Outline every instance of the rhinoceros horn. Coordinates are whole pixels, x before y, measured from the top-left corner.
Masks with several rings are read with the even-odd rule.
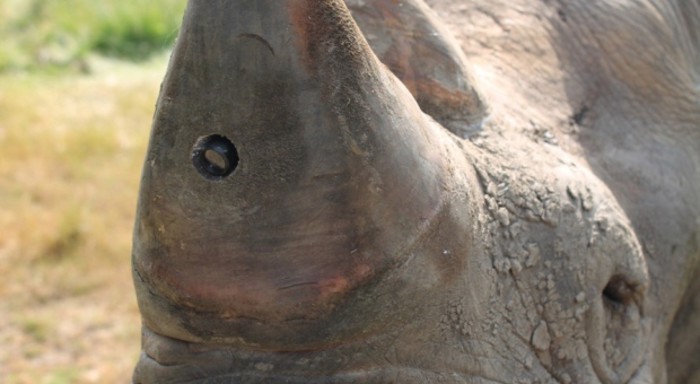
[[[479,131],[487,113],[487,106],[474,87],[476,81],[471,74],[468,61],[457,42],[429,6],[422,0],[345,0],[347,5],[373,50],[379,58],[406,86],[417,101],[422,110],[458,136],[465,137],[470,136]]]
[[[379,305],[391,305],[375,298],[438,219],[446,202],[452,142],[449,133],[422,113],[411,93],[377,60],[341,0],[191,1],[160,95],[142,181],[134,245],[134,279],[146,329],[182,341],[223,343],[265,350],[299,350],[318,348],[367,334],[388,321],[363,321]],[[385,309],[386,317],[397,315]],[[401,292],[395,283],[390,290]]]

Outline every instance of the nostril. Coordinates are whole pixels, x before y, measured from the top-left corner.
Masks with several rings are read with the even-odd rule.
[[[234,144],[226,137],[219,135],[210,135],[198,139],[193,147],[192,154],[192,161],[195,168],[206,178],[212,180],[219,180],[229,175],[237,168],[239,161],[238,153]]]
[[[637,290],[635,285],[629,283],[623,276],[615,275],[608,282],[603,291],[603,297],[613,303],[626,305],[633,301],[635,298]]]

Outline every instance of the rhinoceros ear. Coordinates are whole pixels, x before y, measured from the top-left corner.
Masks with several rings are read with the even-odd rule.
[[[486,105],[473,87],[474,83],[469,72],[466,59],[461,49],[447,29],[443,27],[434,12],[421,0],[396,1],[392,0],[345,0],[369,44],[377,55],[406,86],[416,99],[422,110],[458,136],[465,136],[478,130],[486,114]]]

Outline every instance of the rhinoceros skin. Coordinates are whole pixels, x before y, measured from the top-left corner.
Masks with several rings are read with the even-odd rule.
[[[135,285],[143,322],[143,351],[132,380],[142,383],[700,383],[700,153],[700,3],[696,0],[534,1],[364,0],[216,0],[190,2],[160,95],[144,169],[134,237],[133,268]]]

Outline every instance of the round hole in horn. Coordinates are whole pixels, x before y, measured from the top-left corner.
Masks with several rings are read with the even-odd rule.
[[[199,138],[193,147],[192,154],[192,161],[194,166],[201,175],[210,180],[220,180],[228,176],[235,171],[239,163],[239,158],[237,150],[235,146],[227,137],[216,134],[211,135]]]

